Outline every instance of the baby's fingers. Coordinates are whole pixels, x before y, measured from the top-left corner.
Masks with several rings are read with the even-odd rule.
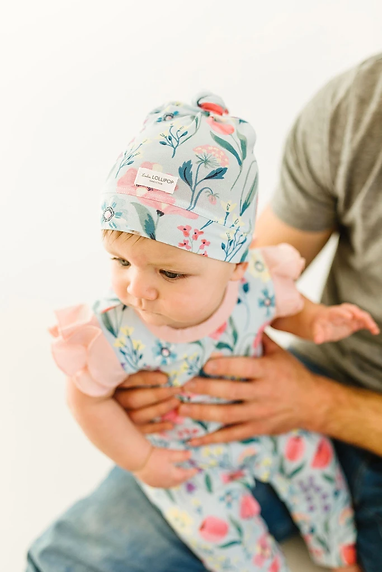
[[[168,458],[169,462],[174,463],[180,463],[186,461],[190,458],[191,454],[191,451],[187,450],[167,450]]]
[[[195,468],[187,469],[180,467],[174,467],[172,471],[173,486],[176,486],[190,479],[195,476],[198,472],[198,469]]]
[[[325,325],[326,324],[316,323],[314,326],[313,336],[313,340],[316,344],[320,344],[326,341],[327,341],[327,337],[328,337]]]
[[[367,329],[374,335],[378,334],[380,330],[378,326],[369,313],[352,304],[342,304],[341,308],[344,307],[347,311],[351,312],[353,319],[357,322],[357,326],[360,330],[362,328]]]

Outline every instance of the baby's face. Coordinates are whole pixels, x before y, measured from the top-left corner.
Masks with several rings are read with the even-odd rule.
[[[133,307],[144,322],[158,326],[165,325],[175,328],[184,328],[196,325],[208,319],[217,309],[221,303],[229,280],[239,280],[244,273],[247,264],[231,264],[195,254],[149,239],[123,233],[116,240],[111,233],[104,238],[104,246],[112,257],[112,283],[114,291],[118,297],[125,305]]]

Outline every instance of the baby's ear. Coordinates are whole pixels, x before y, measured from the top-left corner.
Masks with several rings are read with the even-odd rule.
[[[240,263],[236,263],[235,268],[231,277],[231,280],[241,280],[241,279],[244,275],[246,271],[248,266],[248,262],[242,262]]]

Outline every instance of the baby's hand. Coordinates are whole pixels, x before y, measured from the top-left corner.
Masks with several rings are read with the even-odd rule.
[[[316,315],[313,324],[313,341],[317,344],[332,341],[337,341],[347,337],[361,329],[367,329],[374,335],[378,334],[380,330],[368,312],[362,310],[355,305],[346,303],[340,305],[328,307],[322,307]]]
[[[193,477],[199,471],[196,469],[187,469],[177,466],[180,463],[187,461],[191,455],[191,451],[179,450],[173,450],[153,447],[149,456],[143,468],[133,474],[143,482],[153,487],[164,488],[169,488],[177,486]]]

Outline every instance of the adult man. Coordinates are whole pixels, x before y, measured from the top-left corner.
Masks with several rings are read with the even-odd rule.
[[[288,242],[295,246],[309,263],[323,247],[335,229],[339,232],[339,243],[324,293],[325,303],[354,302],[370,312],[378,324],[382,326],[382,307],[379,300],[382,287],[381,232],[382,203],[379,199],[382,183],[382,55],[378,55],[334,79],[317,94],[299,116],[287,140],[282,168],[280,185],[270,206],[264,211],[257,224],[258,246]],[[239,358],[210,362],[208,373],[215,375],[234,375],[251,380],[246,382],[197,378],[187,386],[194,391],[242,401],[234,404],[181,406],[180,413],[200,419],[222,420],[230,426],[199,441],[204,443],[243,438],[256,434],[282,433],[297,426],[327,434],[338,440],[336,446],[353,495],[359,534],[357,551],[364,572],[380,572],[382,568],[382,336],[374,337],[363,331],[341,342],[317,347],[300,343],[295,347],[310,370],[294,357],[265,338],[265,356],[259,359]],[[108,478],[92,496],[76,504],[36,541],[28,556],[28,571],[54,572],[73,571],[127,572],[152,570],[156,572],[203,572],[205,568],[174,534],[127,474],[115,468]],[[159,428],[150,423],[153,418],[174,408],[175,389],[159,388],[119,390],[117,397],[144,432]],[[276,539],[281,541],[295,530],[284,507],[267,486],[258,484],[254,491],[262,507],[262,513]],[[135,384],[160,383],[159,375],[146,373],[135,375]]]

